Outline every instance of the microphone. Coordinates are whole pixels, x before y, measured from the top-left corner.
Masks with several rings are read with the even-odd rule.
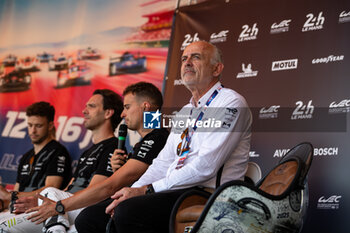
[[[122,124],[119,126],[118,137],[118,147],[116,148],[124,150],[125,144],[127,133],[127,126],[126,124]]]

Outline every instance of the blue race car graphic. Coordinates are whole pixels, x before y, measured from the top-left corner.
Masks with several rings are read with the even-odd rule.
[[[49,53],[44,52],[41,54],[37,54],[37,59],[38,59],[40,63],[46,63],[50,61],[50,60],[54,58],[54,55],[53,54],[49,54]]]
[[[53,71],[58,70],[68,69],[68,68],[72,63],[72,58],[70,57],[64,56],[66,55],[61,54],[59,57],[51,59],[48,63],[49,67],[49,71]]]
[[[140,53],[136,56],[128,52],[126,52],[120,57],[110,58],[109,67],[109,74],[110,76],[115,75],[126,73],[138,73],[143,72],[147,70],[147,60],[146,56],[140,56]]]

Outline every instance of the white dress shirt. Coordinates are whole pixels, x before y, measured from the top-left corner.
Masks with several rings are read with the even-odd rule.
[[[221,88],[221,83],[217,82],[197,103],[197,108],[193,103],[193,98],[191,98],[190,103],[184,106],[178,113],[175,121],[194,121],[202,110],[204,115],[201,123],[207,122],[209,126],[214,126],[208,128],[202,127],[198,127],[194,132],[191,138],[190,145],[190,150],[184,162],[184,164],[180,169],[176,169],[179,158],[177,151],[178,144],[183,141],[180,134],[186,129],[175,123],[164,147],[144,174],[132,187],[140,187],[144,185],[152,184],[156,192],[200,186],[215,188],[216,178],[219,169],[224,163],[224,167],[221,179],[221,184],[233,180],[243,179],[247,168],[247,164],[249,157],[252,118],[250,110],[244,98],[236,92],[227,88]],[[218,93],[206,109],[205,104],[214,91],[220,89]]]

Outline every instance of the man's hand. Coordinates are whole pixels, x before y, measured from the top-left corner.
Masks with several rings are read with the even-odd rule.
[[[1,184],[0,186],[0,198],[3,202],[3,208],[4,208],[3,210],[7,209],[10,203],[11,197],[10,191],[9,193]]]
[[[0,199],[2,199],[4,201],[10,201],[11,199],[11,193],[5,189],[1,184],[0,187]]]
[[[114,212],[114,208],[121,202],[132,197],[143,195],[145,194],[146,186],[145,186],[138,188],[134,188],[126,187],[118,191],[110,198],[115,199],[106,209],[106,214],[109,214],[113,216]]]
[[[23,197],[19,197],[16,201],[14,205],[14,209],[13,213],[18,214],[24,213],[25,211],[29,209],[37,206],[38,200],[37,196],[25,196]]]
[[[113,172],[115,172],[117,170],[126,163],[127,159],[127,155],[126,155],[124,150],[119,149],[115,149],[113,154],[111,158],[110,159],[111,164]]]
[[[37,211],[28,217],[28,219],[37,224],[43,223],[44,221],[50,217],[57,215],[58,215],[58,211],[57,213],[55,209],[57,203],[41,195],[37,196],[44,201],[43,202],[42,205],[35,207],[32,208],[26,211],[26,213],[30,213],[36,211]]]

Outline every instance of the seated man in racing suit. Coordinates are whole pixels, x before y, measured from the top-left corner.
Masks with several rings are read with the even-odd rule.
[[[35,102],[26,109],[27,123],[28,133],[32,143],[33,147],[21,157],[17,171],[17,177],[13,192],[9,192],[0,185],[0,200],[3,204],[4,209],[8,207],[11,201],[12,213],[8,210],[1,213],[0,216],[0,227],[4,224],[2,220],[14,216],[25,211],[15,207],[14,202],[17,198],[22,197],[22,198],[31,196],[48,187],[53,187],[63,189],[68,183],[71,177],[71,159],[67,150],[62,144],[55,140],[55,130],[54,121],[55,109],[49,102]]]
[[[74,222],[75,218],[82,209],[78,209],[100,202],[96,206],[100,209],[104,210],[107,205],[113,200],[110,199],[104,200],[109,197],[116,191],[135,182],[146,170],[164,146],[168,135],[168,131],[164,129],[148,129],[143,127],[143,111],[155,111],[161,108],[162,104],[162,96],[159,90],[151,83],[140,82],[129,86],[123,91],[124,101],[124,109],[121,115],[124,119],[129,129],[134,130],[142,137],[141,141],[134,146],[133,154],[131,155],[129,160],[125,163],[127,157],[124,151],[116,149],[111,159],[112,168],[118,169],[112,176],[101,183],[94,185],[90,185],[89,187],[58,203],[52,202],[48,199],[39,207],[34,209],[39,211],[31,217],[35,220],[39,219],[40,222],[49,217],[56,216],[45,222],[46,229],[51,220],[57,218],[67,227]],[[107,215],[96,216],[96,218],[101,217],[101,223],[109,220]],[[56,210],[60,207],[65,211],[69,213],[63,215]]]
[[[122,100],[120,96],[111,90],[104,89],[102,90],[95,90],[91,98],[89,99],[83,112],[84,116],[84,126],[92,132],[92,137],[93,145],[89,148],[80,156],[76,170],[70,182],[64,191],[53,188],[44,189],[42,192],[49,194],[48,190],[55,190],[58,195],[59,193],[61,199],[67,197],[71,194],[85,188],[89,185],[101,182],[113,174],[109,159],[117,147],[118,142],[114,134],[115,129],[121,121],[120,115],[122,110]],[[4,232],[41,232],[42,226],[34,224],[29,220],[27,218],[29,214],[24,213],[1,220],[0,229]],[[28,200],[24,200],[19,198],[14,206],[17,209],[24,208],[21,206],[25,204],[28,206],[34,202],[28,203]],[[37,198],[32,197],[37,205]]]

